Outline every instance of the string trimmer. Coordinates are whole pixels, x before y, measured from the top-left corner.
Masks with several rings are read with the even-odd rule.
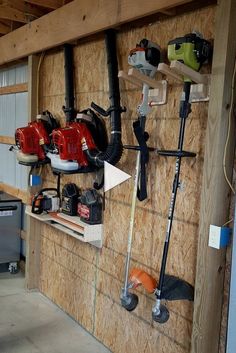
[[[147,197],[146,184],[146,164],[148,161],[148,149],[146,143],[148,135],[145,131],[145,123],[147,114],[149,113],[151,108],[148,103],[148,97],[149,87],[147,84],[143,84],[142,93],[142,101],[137,110],[138,114],[138,120],[133,123],[134,132],[139,145],[136,161],[134,184],[132,198],[130,222],[129,228],[125,272],[124,286],[121,293],[121,304],[126,310],[131,311],[138,305],[138,298],[136,294],[129,292],[129,283],[128,283],[130,263],[132,242],[133,234],[136,203],[137,196],[141,202],[143,200]],[[160,61],[160,47],[144,38],[132,51],[131,49],[128,59],[128,63],[137,69],[143,74],[150,77],[154,76],[157,70],[157,67]]]
[[[165,273],[174,214],[177,192],[180,185],[179,178],[182,158],[187,157],[196,157],[195,153],[184,151],[183,146],[186,120],[191,110],[190,96],[191,82],[189,78],[185,77],[183,91],[180,103],[180,109],[179,113],[180,121],[179,137],[177,150],[170,150],[158,151],[158,154],[167,157],[176,157],[175,171],[169,208],[166,236],[163,251],[159,281],[158,283],[154,278],[144,271],[136,268],[131,271],[130,279],[128,284],[128,288],[135,288],[141,284],[148,292],[156,294],[156,301],[152,311],[152,316],[153,320],[159,323],[165,323],[169,318],[169,312],[166,306],[161,303],[162,300],[188,300],[193,301],[194,295],[194,290],[192,286],[185,281],[174,276],[170,276]],[[178,60],[194,70],[198,71],[203,63],[210,56],[210,43],[203,39],[199,35],[192,33],[168,42],[168,59],[171,61]],[[130,310],[134,310],[138,303],[138,299],[133,295],[133,304]]]

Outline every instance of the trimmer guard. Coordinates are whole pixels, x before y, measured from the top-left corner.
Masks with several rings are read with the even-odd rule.
[[[171,275],[166,274],[164,279],[164,283],[162,293],[162,299],[165,299],[170,301],[179,300],[186,300],[193,301],[194,299],[194,288],[192,285],[185,281],[181,279]]]
[[[164,280],[164,282],[161,299],[164,299],[169,301],[180,300],[185,300],[194,301],[194,289],[192,285],[185,281],[174,276],[166,274]],[[148,293],[154,293],[157,287],[157,281],[150,275],[142,269],[134,268],[130,274],[129,284],[131,288],[136,288],[141,285],[145,288]]]
[[[129,282],[132,287],[132,288],[136,288],[141,285],[150,293],[152,293],[155,291],[157,283],[157,281],[151,276],[143,270],[137,268],[133,268],[135,269],[132,269],[130,274],[130,278]]]

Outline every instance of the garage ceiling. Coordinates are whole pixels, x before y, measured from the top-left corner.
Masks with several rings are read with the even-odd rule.
[[[0,36],[4,35],[44,15],[72,1],[72,0],[19,0],[0,0]]]

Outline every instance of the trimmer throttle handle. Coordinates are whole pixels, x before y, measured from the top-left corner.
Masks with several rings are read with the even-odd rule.
[[[101,115],[105,117],[109,116],[111,113],[111,112],[116,110],[122,113],[122,112],[126,112],[126,107],[114,107],[112,106],[110,107],[106,110],[105,110],[101,107],[95,103],[93,102],[92,101],[91,106],[92,108]]]
[[[106,111],[101,107],[96,104],[97,103],[92,102],[91,105],[91,107],[101,115],[105,117],[109,116],[109,109]]]

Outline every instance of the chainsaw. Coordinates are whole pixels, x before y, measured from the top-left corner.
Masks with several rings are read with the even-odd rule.
[[[50,162],[46,155],[47,152],[50,148],[51,143],[51,139],[50,135],[54,128],[58,127],[58,124],[55,119],[50,112],[46,111],[42,114],[37,116],[35,121],[31,122],[25,127],[17,128],[15,134],[15,141],[17,152],[16,156],[19,163],[27,166],[31,166],[43,164]],[[11,150],[16,149],[12,147]]]

